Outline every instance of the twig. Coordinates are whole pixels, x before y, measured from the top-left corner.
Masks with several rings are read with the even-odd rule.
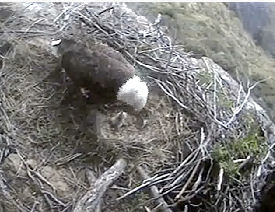
[[[51,192],[44,190],[41,189],[41,192],[53,201],[60,205],[64,207],[66,207],[66,203],[63,202],[54,196]]]
[[[139,191],[140,190],[141,190],[149,186],[149,184],[150,186],[152,182],[150,181],[147,182],[131,190],[120,197],[116,199],[119,201],[126,198],[127,197]]]
[[[193,179],[193,178],[195,175],[198,169],[200,164],[201,164],[201,161],[198,161],[191,174],[189,178],[181,190],[177,195],[175,198],[175,200],[176,200],[180,199],[182,195],[185,191]]]
[[[77,154],[68,155],[62,158],[57,159],[55,162],[56,165],[59,166],[64,165],[82,156],[84,154],[80,153],[75,153]]]
[[[166,90],[168,89],[165,89],[163,85],[162,86],[161,81],[157,80],[156,81],[156,82],[161,89],[169,96],[173,99],[183,108],[189,111],[191,110],[179,100],[173,95]]]
[[[152,197],[154,198],[159,206],[158,207],[159,211],[166,212],[172,212],[172,211],[167,204],[160,194],[157,187],[155,186],[151,186],[150,189]],[[138,173],[141,175],[144,180],[148,179],[149,177],[147,173],[145,171],[141,166],[138,166],[137,169]]]
[[[217,191],[220,191],[222,186],[223,179],[224,169],[222,168],[220,168],[219,173],[219,175],[217,187]]]
[[[250,96],[251,91],[260,83],[264,82],[265,81],[269,79],[264,79],[262,80],[261,80],[257,82],[250,87],[249,87],[246,95],[243,101],[234,111],[232,116],[229,120],[225,125],[227,127],[234,121],[236,117],[242,110],[246,103],[247,103]]]
[[[113,9],[115,8],[112,6],[110,7],[105,9],[97,13],[96,16],[100,16],[100,15]]]
[[[35,212],[36,210],[36,205],[37,207],[40,203],[36,200],[34,203],[30,212]]]

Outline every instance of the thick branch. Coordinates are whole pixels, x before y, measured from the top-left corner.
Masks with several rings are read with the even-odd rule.
[[[74,212],[91,212],[95,211],[103,196],[107,190],[109,186],[113,184],[116,179],[122,174],[125,169],[127,165],[126,161],[123,159],[119,159],[113,166],[102,174],[96,181],[92,189],[85,194],[76,204],[76,206],[74,210]]]

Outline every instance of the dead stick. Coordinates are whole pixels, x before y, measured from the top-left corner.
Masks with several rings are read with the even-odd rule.
[[[202,161],[198,161],[198,162],[192,172],[189,178],[181,190],[177,195],[175,198],[175,200],[181,199],[180,198],[182,195],[184,193],[191,182],[197,171],[201,162]]]
[[[166,202],[162,197],[159,192],[157,187],[155,186],[151,186],[150,189],[152,197],[154,198],[159,206],[158,207],[159,211],[164,212],[172,212],[172,211],[169,207]],[[144,180],[148,179],[149,177],[147,173],[146,174],[145,170],[140,166],[137,167],[138,172]]]
[[[89,184],[91,188],[93,187],[97,179],[95,176],[94,172],[89,169],[86,171],[86,174]],[[99,202],[95,209],[95,212],[101,212],[101,205],[102,201],[100,199]]]
[[[87,192],[76,204],[76,206],[74,210],[74,212],[91,212],[95,211],[103,196],[107,190],[109,186],[111,186],[118,177],[122,174],[125,169],[127,165],[127,161],[123,159],[119,159],[115,164],[101,175],[96,181],[92,189]]]

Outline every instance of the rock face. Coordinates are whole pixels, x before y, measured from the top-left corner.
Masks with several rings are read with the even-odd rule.
[[[233,2],[229,4],[229,8],[233,10],[242,22],[245,30],[249,32],[257,43],[259,45],[263,47],[263,49],[270,53],[273,56],[275,56],[275,35],[274,28],[275,30],[274,14],[275,6],[273,3],[255,2],[249,2],[241,3]]]
[[[270,16],[270,5],[272,8],[272,4],[260,2],[249,2],[241,3],[233,2],[229,4],[229,8],[235,12],[242,22],[245,30],[246,30],[251,34],[253,38],[259,41],[257,38],[258,38],[261,32],[264,28],[270,21],[271,17]]]

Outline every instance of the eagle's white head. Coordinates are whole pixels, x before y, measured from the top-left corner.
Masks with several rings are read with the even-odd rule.
[[[148,96],[149,91],[147,86],[145,82],[141,81],[140,77],[139,77],[135,75],[135,76],[126,81],[119,89],[119,90],[117,94],[117,99],[130,105],[137,111],[140,111],[146,104]]]

